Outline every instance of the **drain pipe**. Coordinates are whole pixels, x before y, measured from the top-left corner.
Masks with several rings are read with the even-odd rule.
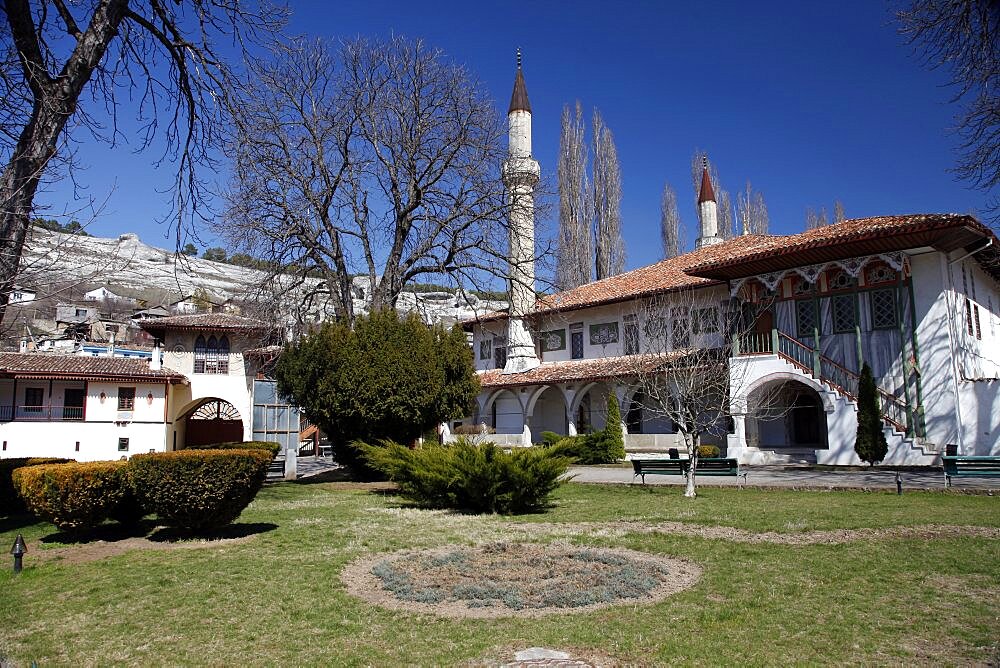
[[[959,445],[964,442],[964,422],[962,416],[959,388],[959,379],[965,380],[964,368],[959,361],[955,348],[959,347],[959,341],[955,323],[955,314],[952,301],[956,294],[952,269],[953,265],[989,248],[994,242],[991,236],[983,246],[946,263],[944,270],[947,276],[948,294],[946,298],[948,315],[949,335],[952,341],[952,352],[953,380],[955,399],[955,411],[958,440]]]

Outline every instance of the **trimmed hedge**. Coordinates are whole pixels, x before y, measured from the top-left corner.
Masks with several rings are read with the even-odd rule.
[[[278,442],[260,441],[250,441],[248,442],[231,442],[203,445],[187,446],[187,450],[264,450],[271,453],[272,458],[278,455],[281,450],[281,446]]]
[[[698,458],[716,458],[720,457],[721,451],[719,447],[714,445],[702,445],[698,447]]]
[[[434,508],[448,508],[480,513],[516,514],[540,510],[547,505],[551,494],[561,483],[560,477],[566,472],[571,460],[545,448],[524,448],[506,452],[492,442],[475,444],[463,437],[448,445],[428,445],[414,450],[392,442],[384,442],[379,446],[357,444],[371,466],[384,473],[399,485],[401,495],[423,507]]]
[[[21,467],[45,464],[55,464],[72,462],[74,460],[55,458],[12,458],[8,459],[0,459],[0,515],[5,515],[25,512],[27,509],[12,483],[12,474],[14,470]]]
[[[131,458],[128,474],[133,490],[145,510],[155,513],[167,524],[189,530],[200,530],[221,527],[234,521],[252,500],[263,484],[272,456],[266,449],[216,449],[212,450],[185,450],[162,453],[139,454]]]
[[[117,461],[70,463],[27,466],[16,469],[12,475],[14,486],[30,510],[39,517],[66,531],[80,531],[95,527],[103,522],[127,500],[128,492],[124,473],[128,463]]]

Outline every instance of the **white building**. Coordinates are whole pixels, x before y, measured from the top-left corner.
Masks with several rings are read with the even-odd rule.
[[[199,314],[155,319],[141,323],[159,342],[149,359],[37,353],[0,353],[0,457],[60,456],[81,461],[118,459],[135,453],[171,451],[191,445],[255,439],[298,443],[298,412],[277,397],[273,383],[264,376],[272,348],[257,348],[266,330],[261,322],[226,314]]]
[[[879,388],[889,451],[885,464],[934,464],[950,445],[965,455],[1000,454],[1000,260],[996,236],[973,217],[953,214],[891,216],[851,220],[790,236],[744,235],[725,240],[718,236],[715,198],[706,172],[699,201],[701,228],[694,252],[540,299],[529,308],[467,322],[482,386],[474,421],[495,428],[497,441],[526,446],[541,440],[541,431],[571,434],[603,428],[606,397],[613,392],[621,403],[627,451],[664,450],[678,445],[677,429],[642,396],[637,374],[653,374],[691,349],[720,346],[726,314],[751,313],[752,331],[743,330],[726,352],[731,370],[730,419],[720,420],[713,436],[704,439],[746,464],[805,460],[833,464],[859,464],[855,449],[858,379],[862,363],[871,365]],[[511,106],[511,147],[530,145],[530,110],[525,104]],[[527,363],[522,331],[530,334],[536,363]],[[766,394],[771,418],[756,410]],[[508,362],[514,347],[521,360],[514,370]],[[529,122],[514,118],[526,106]],[[524,82],[519,70],[514,99]]]

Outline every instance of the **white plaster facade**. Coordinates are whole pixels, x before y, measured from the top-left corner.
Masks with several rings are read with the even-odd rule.
[[[1000,455],[1000,285],[993,260],[970,252],[989,247],[993,234],[971,219],[941,215],[937,232],[943,248],[922,245],[923,238],[899,233],[892,252],[840,255],[836,261],[787,267],[771,274],[747,273],[711,287],[692,287],[702,301],[724,309],[730,296],[743,305],[770,294],[769,321],[759,318],[743,349],[737,349],[730,361],[731,423],[719,423],[717,437],[704,438],[747,465],[800,461],[839,465],[862,464],[854,450],[857,422],[856,386],[861,360],[871,364],[882,394],[888,450],[884,465],[934,465],[949,446],[964,455]],[[628,355],[646,352],[647,297],[616,297],[605,302],[559,310],[543,308],[528,317],[542,366],[526,374],[498,376],[496,351],[504,347],[505,317],[469,323],[476,368],[485,384],[475,414],[466,421],[494,428],[497,442],[526,446],[540,441],[542,430],[570,434],[604,427],[604,398],[613,391],[621,404],[627,451],[634,453],[680,446],[670,421],[639,410],[633,400],[636,387],[622,372]],[[756,411],[754,400],[771,390],[788,398],[776,418]],[[815,302],[815,333],[801,331],[799,304],[803,299]],[[627,350],[625,328],[631,318],[641,343]],[[854,314],[837,314],[850,328],[834,319],[836,304],[853,304]],[[615,334],[593,340],[591,327],[609,327]],[[572,300],[574,291],[550,297],[548,303]],[[711,335],[691,341],[700,348],[713,346]],[[581,365],[578,360],[609,363],[617,369]],[[888,221],[905,230],[911,219],[901,217]],[[583,402],[589,402],[588,425],[581,425]],[[572,379],[574,365],[590,376]],[[865,221],[848,221],[842,225],[863,229]],[[713,275],[705,264],[691,270]],[[960,233],[971,235],[953,243],[949,239]],[[619,286],[636,282],[623,274]],[[575,350],[570,337],[581,335]],[[839,231],[834,227],[828,232],[834,240]]]

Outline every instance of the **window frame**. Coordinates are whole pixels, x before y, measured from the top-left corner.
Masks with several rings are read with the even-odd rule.
[[[858,326],[857,294],[853,292],[845,292],[838,294],[830,295],[831,321],[831,326],[833,334],[838,334],[855,333]],[[848,326],[840,326],[843,324],[838,322],[838,303],[847,303],[849,308],[848,312],[852,323]]]
[[[815,336],[821,329],[821,323],[819,317],[819,309],[815,299],[811,297],[810,298],[794,300],[795,304],[795,314],[796,336],[799,338]],[[812,313],[812,323],[808,330],[804,332],[800,309],[801,305],[807,305]]]
[[[26,413],[41,413],[45,405],[45,392],[44,388],[38,387],[26,387],[24,390],[24,403],[22,406],[22,410]],[[29,403],[29,392],[33,396],[37,396],[39,399],[38,403]]]
[[[118,386],[117,401],[118,411],[134,411],[135,409],[136,386]]]
[[[633,315],[625,315],[623,319],[623,349],[624,355],[635,355],[639,354],[639,347],[640,341],[639,328],[637,316]]]
[[[869,313],[872,330],[890,330],[899,327],[898,304],[896,290],[893,286],[873,289],[868,291]],[[875,300],[877,294],[888,294],[891,301],[891,308],[892,322],[887,324],[878,322],[876,315]]]

